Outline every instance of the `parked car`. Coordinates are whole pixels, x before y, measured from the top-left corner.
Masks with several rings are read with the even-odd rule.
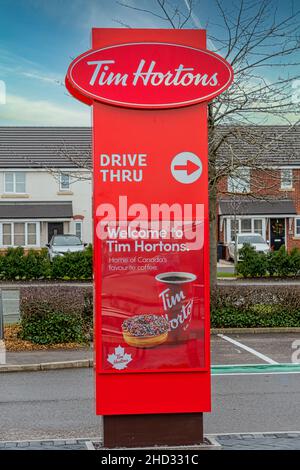
[[[253,246],[256,251],[262,253],[266,253],[270,251],[270,247],[269,245],[262,236],[256,233],[238,233],[236,237],[237,237],[237,245],[238,253],[241,248],[246,244]],[[229,257],[234,260],[235,258],[235,241],[229,243],[228,247]],[[239,253],[238,258],[239,260]]]
[[[87,244],[82,242],[80,238],[75,235],[69,234],[62,235],[55,235],[51,238],[50,243],[46,244],[50,261],[51,261],[57,256],[62,256],[67,253],[72,252],[80,252],[84,250]]]

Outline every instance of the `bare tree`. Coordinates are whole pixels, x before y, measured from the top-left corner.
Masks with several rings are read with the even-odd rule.
[[[246,167],[251,171],[259,171],[260,176],[251,179],[251,190],[247,197],[263,197],[266,193],[264,176],[273,174],[266,156],[274,155],[285,145],[287,134],[291,133],[296,125],[300,109],[300,93],[297,94],[297,85],[300,90],[300,38],[299,25],[300,11],[294,11],[293,3],[285,9],[288,13],[279,13],[274,0],[237,0],[229,5],[221,0],[214,0],[217,15],[213,22],[208,21],[203,26],[208,30],[208,46],[230,62],[235,72],[235,81],[229,89],[209,104],[208,111],[209,146],[209,189],[210,211],[210,240],[211,250],[210,259],[211,285],[216,284],[217,249],[217,211],[220,182],[225,178],[236,173],[239,168]],[[200,0],[149,0],[145,9],[143,1],[136,6],[125,0],[117,0],[121,12],[126,9],[151,17],[154,27],[170,27],[176,29],[194,26],[197,8],[200,4]],[[75,178],[82,178],[80,168],[92,169],[88,156],[82,160],[82,156],[72,152],[70,160],[74,169]],[[270,139],[262,124],[286,124]],[[285,148],[285,162],[293,158],[295,152],[289,142]],[[125,27],[133,27],[128,22],[116,18],[115,21]],[[63,145],[55,151],[63,153],[65,157],[69,151]],[[55,169],[47,169],[56,175],[63,171]],[[279,183],[275,181],[270,183],[270,191]],[[225,191],[229,198],[230,193]]]
[[[126,1],[117,0],[116,3],[123,7],[139,12],[149,14],[156,22],[158,21],[162,22],[166,27],[170,27],[170,26],[174,29],[182,29],[188,26],[193,14],[193,8],[195,4],[195,0],[185,0],[174,2],[173,3],[169,0],[156,0],[152,1],[149,9],[141,7],[138,7],[126,2]],[[115,21],[127,27],[132,27],[117,19]]]
[[[205,26],[208,32],[208,46],[229,61],[234,68],[235,78],[233,85],[209,105],[208,119],[209,139],[209,187],[210,209],[210,237],[211,251],[210,260],[211,284],[215,286],[216,280],[217,250],[217,217],[218,189],[220,181],[233,173],[239,168],[260,169],[262,173],[270,171],[268,163],[262,156],[276,152],[286,133],[296,125],[300,107],[300,102],[293,87],[299,83],[300,47],[299,24],[300,11],[295,11],[292,2],[287,14],[280,14],[273,0],[239,0],[229,5],[221,0],[214,0],[218,15],[213,23],[208,21]],[[165,0],[152,0],[149,8],[135,7],[123,0],[118,2],[122,7],[136,10],[149,15],[156,21],[169,27],[180,29],[191,26],[199,0],[184,0],[172,2]],[[272,123],[289,125],[270,141],[265,140],[264,132],[259,130],[259,125]],[[258,150],[247,155],[243,150],[243,143],[247,144],[247,148],[252,145]],[[239,152],[236,151],[237,146],[233,144],[233,140],[239,138]],[[257,179],[253,184],[258,185]]]

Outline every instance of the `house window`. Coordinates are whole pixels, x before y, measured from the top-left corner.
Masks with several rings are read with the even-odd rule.
[[[231,241],[234,241],[235,239],[235,233],[236,235],[239,231],[239,220],[231,220],[231,232],[230,230],[231,236]]]
[[[240,232],[243,233],[250,233],[251,231],[252,222],[251,219],[241,219],[240,224]]]
[[[77,237],[81,240],[82,240],[82,223],[80,220],[79,222],[75,222],[75,232]]]
[[[2,226],[2,245],[9,246],[13,245],[12,244],[12,224],[8,223],[3,223]]]
[[[296,237],[300,237],[300,218],[296,218],[295,221],[295,235]]]
[[[60,174],[60,190],[62,191],[66,191],[70,190],[70,176],[67,174]]]
[[[281,189],[288,190],[288,189],[292,189],[293,185],[293,174],[292,169],[282,169],[281,172]]]
[[[27,239],[26,241],[27,245],[33,245],[33,246],[37,244],[37,224],[35,223],[27,223]]]
[[[14,245],[17,246],[25,246],[25,223],[14,223]]]
[[[254,232],[260,234],[262,237],[263,235],[263,223],[262,219],[254,219],[253,233]]]
[[[248,168],[238,168],[232,175],[228,177],[228,192],[233,193],[249,193],[250,191],[250,169]]]
[[[5,172],[4,175],[4,179],[5,193],[25,193],[26,191],[26,183],[25,172]]]
[[[235,222],[236,224],[236,233],[257,233],[265,237],[265,219],[249,218],[237,218]],[[228,242],[234,241],[234,219],[228,219],[230,239]],[[299,219],[299,237],[300,235],[300,217]]]
[[[34,222],[8,222],[6,223],[2,223],[2,246],[37,246],[38,234],[37,230],[38,228],[38,223]]]

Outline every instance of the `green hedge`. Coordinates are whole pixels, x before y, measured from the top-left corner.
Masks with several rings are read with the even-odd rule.
[[[90,341],[92,337],[93,321],[93,313],[92,288],[78,287],[44,286],[38,287],[22,288],[20,306],[21,320],[20,338],[39,344],[50,344],[74,342],[82,343]]]
[[[54,258],[51,264],[51,275],[52,279],[75,280],[87,280],[92,279],[92,249],[90,245],[87,249],[82,252],[68,253],[62,256],[58,256]]]
[[[268,253],[258,253],[251,245],[245,245],[240,251],[240,261],[238,262],[237,269],[237,273],[244,277],[252,277],[275,276],[281,277],[296,276],[300,276],[300,249],[294,248],[289,254],[283,245],[278,251],[272,251]]]
[[[71,280],[88,280],[92,279],[92,247],[88,246],[83,252],[67,253],[63,256],[58,256],[54,258],[53,262],[50,262],[47,248],[40,251],[34,250],[30,250],[25,254],[23,247],[10,248],[4,253],[0,254],[0,280],[40,280],[44,279]]]
[[[227,328],[240,327],[244,328],[257,327],[300,327],[300,286],[282,285],[278,286],[274,285],[266,286],[242,286],[237,284],[234,286],[218,286],[211,294],[211,326],[217,328]]]
[[[21,331],[19,335],[22,339],[30,341],[37,344],[41,344],[45,345],[48,344],[67,343],[71,342],[82,343],[86,341],[86,339],[83,333],[83,328],[82,319],[78,316],[73,316],[65,314],[53,312],[44,317],[34,316],[29,319],[22,319]]]
[[[49,344],[73,342],[86,342],[91,340],[93,335],[93,306],[92,287],[54,286],[44,286],[37,287],[21,287],[20,305],[21,315],[21,329],[20,334],[21,338],[40,344]],[[217,328],[226,328],[239,327],[243,328],[258,327],[300,327],[300,286],[285,285],[243,286],[238,284],[232,285],[219,285],[211,294],[211,326]]]
[[[40,279],[51,278],[51,266],[47,254],[47,249],[42,249],[41,251],[31,250],[26,254],[24,254],[24,250],[21,246],[17,248],[8,248],[6,252],[0,255],[0,280],[17,280]]]

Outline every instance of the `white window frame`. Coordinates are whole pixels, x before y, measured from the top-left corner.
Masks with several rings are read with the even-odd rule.
[[[26,247],[26,240],[27,242],[26,233],[26,223],[24,222],[19,221],[15,221],[11,223],[12,231],[12,236],[13,246],[16,247],[20,246],[25,247]],[[20,224],[24,225],[24,244],[16,244],[15,241],[15,226],[16,224]],[[23,234],[22,235],[23,237]]]
[[[29,221],[28,220],[25,224],[25,237],[26,247],[34,247],[39,246],[38,244],[39,236],[40,226],[39,222]],[[36,227],[36,244],[29,244],[28,241],[28,224],[34,224]]]
[[[7,221],[1,221],[0,226],[0,246],[3,247],[13,247],[13,245],[12,243],[8,245],[4,245],[3,242],[3,224],[12,226],[11,227],[11,240],[12,242],[14,237],[13,234],[13,224],[11,222]]]
[[[26,194],[26,172],[23,171],[21,172],[5,171],[4,174],[4,193],[7,194]],[[16,190],[16,175],[18,174],[23,174],[24,176],[24,191],[19,192],[19,191]],[[13,176],[13,190],[11,191],[7,191],[6,188],[6,179],[8,174]]]
[[[254,217],[251,223],[252,231],[254,233],[259,233],[255,231],[255,221],[261,221],[261,227],[262,231],[261,236],[263,236],[265,239],[266,231],[266,223],[264,227],[263,219],[258,217]]]
[[[290,168],[282,168],[281,171],[281,189],[284,190],[289,190],[293,189],[293,170]],[[284,176],[284,172],[289,172],[289,176],[287,179],[289,180],[287,184],[285,183]]]
[[[235,170],[232,175],[228,176],[227,181],[227,190],[229,193],[240,194],[246,194],[250,192],[250,179],[251,177],[250,168],[244,167],[242,167]]]
[[[62,192],[66,191],[70,191],[71,182],[71,178],[69,174],[65,173],[60,173],[59,178],[59,190]],[[68,188],[63,188],[62,185],[62,178],[64,177],[68,177]]]
[[[242,216],[244,217],[237,217],[236,219],[238,223],[238,233],[241,233],[241,220],[246,219],[251,219],[251,233],[257,233],[255,232],[254,231],[254,220],[261,220],[262,222],[262,235],[265,240],[266,238],[266,218],[262,217],[246,216]],[[232,242],[231,237],[231,224],[234,220],[234,218],[232,217],[227,217],[226,220],[226,237],[227,243],[231,243]]]
[[[14,224],[17,223],[24,223],[25,225],[25,245],[22,245],[25,248],[39,248],[40,246],[40,222],[38,222],[34,220],[20,220],[14,219],[16,220],[1,220],[0,225],[0,246],[3,248],[16,247],[21,245],[16,245],[14,243]],[[3,224],[10,224],[11,226],[11,236],[12,244],[8,245],[4,245],[3,242]],[[28,244],[28,224],[35,224],[36,226],[36,244]]]
[[[294,234],[295,238],[300,238],[300,232],[298,235],[297,230],[297,220],[300,220],[300,217],[295,217],[294,220]]]
[[[75,234],[77,237],[77,233],[76,226],[77,224],[80,225],[80,232],[81,236],[79,237],[81,241],[83,241],[82,238],[82,221],[80,220],[75,220],[74,224]]]

